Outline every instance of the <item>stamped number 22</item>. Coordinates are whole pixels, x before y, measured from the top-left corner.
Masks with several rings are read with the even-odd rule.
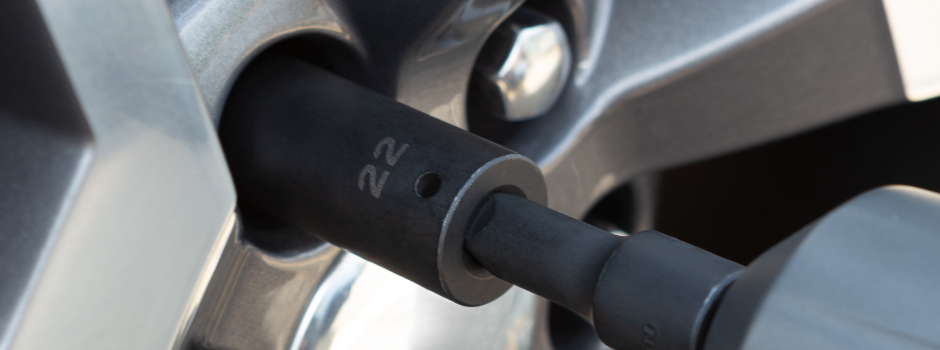
[[[368,186],[371,194],[376,198],[380,198],[381,192],[390,173],[389,171],[382,171],[381,177],[377,175],[377,168],[371,164],[366,164],[360,172],[358,178],[358,186],[361,192],[366,188],[366,178],[368,175]],[[383,148],[385,148],[385,162],[390,166],[394,166],[409,146],[408,144],[403,144],[395,151],[396,142],[394,138],[390,137],[386,137],[377,144],[373,152],[373,157],[378,160],[382,153]]]

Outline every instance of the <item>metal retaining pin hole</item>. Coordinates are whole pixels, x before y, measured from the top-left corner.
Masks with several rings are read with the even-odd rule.
[[[415,183],[415,191],[417,195],[422,198],[429,198],[435,195],[439,190],[442,184],[442,179],[437,173],[429,172],[421,175]]]

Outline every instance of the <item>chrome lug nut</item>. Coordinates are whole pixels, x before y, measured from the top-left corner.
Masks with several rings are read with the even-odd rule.
[[[563,27],[557,20],[532,10],[521,8],[496,29],[481,51],[474,69],[474,77],[471,82],[471,94],[478,94],[479,98],[474,101],[486,105],[480,108],[493,117],[508,121],[524,121],[541,115],[549,110],[558,98],[569,75],[571,60],[571,50]]]

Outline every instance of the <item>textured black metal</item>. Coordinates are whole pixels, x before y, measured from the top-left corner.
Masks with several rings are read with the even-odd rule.
[[[271,55],[257,59],[234,85],[220,125],[220,137],[237,187],[240,207],[248,219],[263,217],[273,222],[291,224],[378,264],[430,290],[464,305],[482,305],[501,295],[511,285],[487,274],[468,257],[463,248],[464,234],[479,204],[488,194],[499,190],[546,203],[544,180],[536,164],[511,151],[336,76],[296,58]],[[430,172],[441,179],[436,191],[415,192],[418,180]]]
[[[619,349],[642,349],[646,348],[687,350],[698,349],[711,311],[724,290],[744,267],[655,231],[645,231],[626,238],[614,235],[522,198],[501,194],[496,194],[484,205],[465,246],[481,264],[496,276],[549,299],[583,315],[594,324],[599,336],[607,345]]]
[[[465,246],[477,260],[493,274],[525,289],[540,295],[588,318],[592,318],[594,287],[609,257],[625,239],[521,198],[511,196],[495,195],[484,206],[475,226],[482,228],[470,234]]]
[[[594,317],[596,330],[604,342],[619,349],[661,349],[692,350],[700,348],[714,307],[724,291],[739,275],[744,267],[674,238],[655,231],[644,231],[630,237],[610,257],[594,291]]]

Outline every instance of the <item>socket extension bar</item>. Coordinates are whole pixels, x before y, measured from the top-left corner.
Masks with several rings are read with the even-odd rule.
[[[757,320],[759,300],[773,295],[767,292],[781,268],[811,233],[819,225],[812,225],[768,253],[762,268],[745,270],[742,266],[658,232],[646,231],[626,237],[614,235],[545,207],[546,191],[543,176],[534,162],[510,150],[438,120],[299,59],[285,55],[269,54],[256,58],[233,87],[218,131],[236,184],[242,218],[255,224],[290,226],[348,250],[457,303],[468,306],[488,304],[514,284],[566,307],[589,319],[604,342],[615,349],[736,349],[759,343],[748,337],[748,320]],[[734,301],[723,297],[739,277],[745,286],[761,286],[738,292]]]

